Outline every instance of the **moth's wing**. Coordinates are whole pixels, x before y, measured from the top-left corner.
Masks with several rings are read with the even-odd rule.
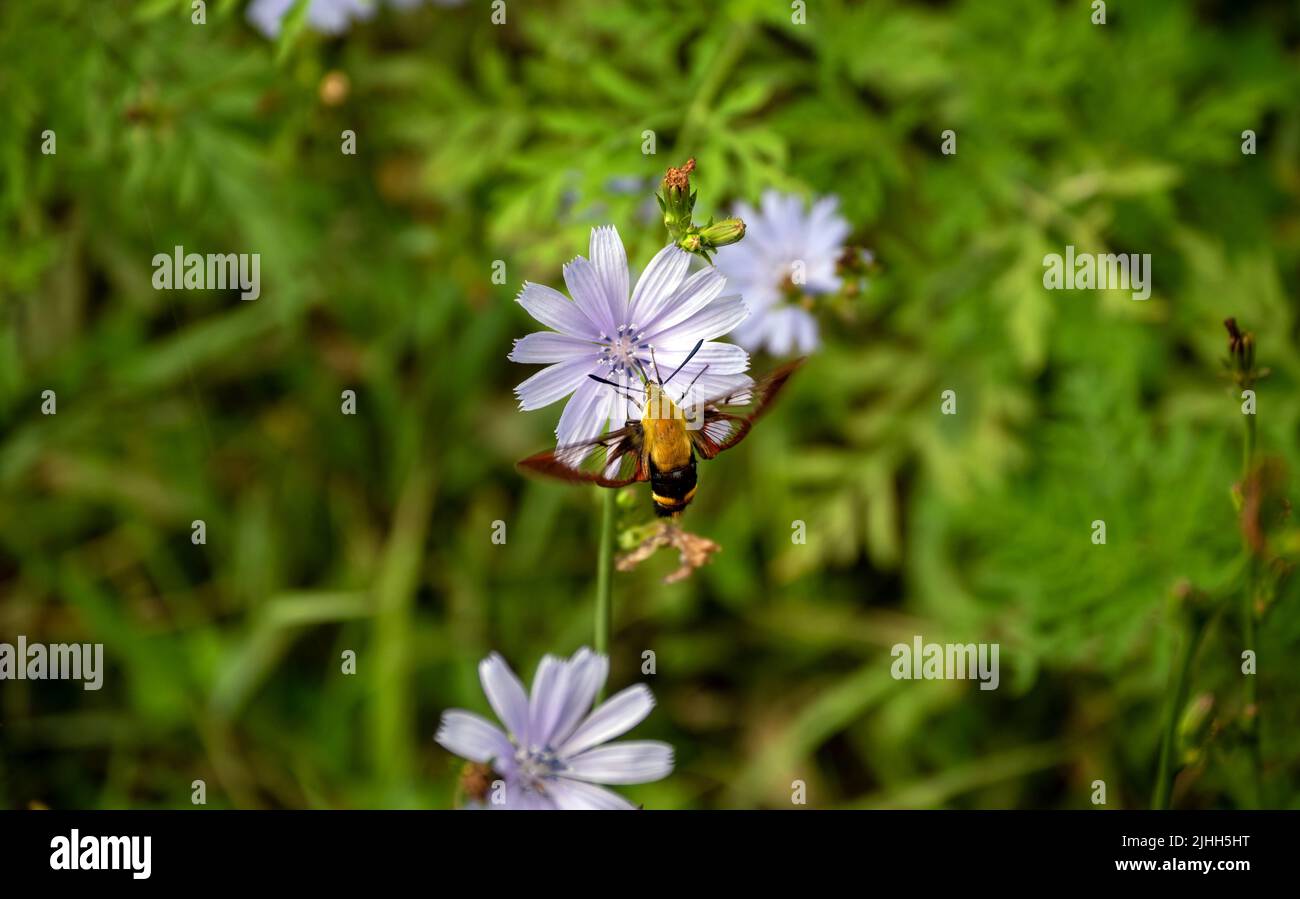
[[[742,416],[725,413],[710,408],[705,410],[703,423],[700,428],[687,431],[697,453],[705,459],[712,459],[719,453],[735,445],[747,435],[751,427],[750,421]]]
[[[721,412],[743,417],[752,423],[765,413],[794,372],[807,360],[805,356],[791,361],[751,384],[724,395],[708,399],[690,408],[695,409],[702,404],[706,409],[715,408]]]
[[[572,482],[589,482],[605,487],[621,487],[635,482],[647,480],[649,476],[643,461],[644,434],[640,422],[630,422],[624,427],[607,433],[593,440],[570,444],[526,458],[518,463],[519,468],[549,477]]]
[[[752,385],[702,403],[685,412],[688,421],[702,421],[702,427],[695,429],[688,429],[688,433],[697,452],[706,459],[712,459],[719,453],[734,446],[746,437],[754,422],[765,413],[790,377],[806,360],[802,357],[788,363]]]

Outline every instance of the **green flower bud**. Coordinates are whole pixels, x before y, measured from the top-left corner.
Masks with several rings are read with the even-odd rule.
[[[715,223],[711,223],[698,233],[703,246],[711,250],[739,242],[745,235],[746,227],[744,222],[738,218],[731,218]]]

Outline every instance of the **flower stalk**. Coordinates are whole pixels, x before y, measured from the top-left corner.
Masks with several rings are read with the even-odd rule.
[[[597,583],[595,613],[594,645],[596,654],[608,655],[612,622],[612,580],[614,549],[615,490],[597,488],[601,496],[602,512],[597,567]]]
[[[1179,619],[1182,623],[1178,654],[1169,682],[1158,767],[1152,802],[1152,809],[1166,809],[1170,805],[1174,780],[1180,766],[1175,759],[1179,721],[1188,699],[1194,658],[1216,608],[1225,605],[1186,584],[1178,588]],[[1261,489],[1256,456],[1257,431],[1253,407],[1249,413],[1243,406],[1243,443],[1241,480],[1232,493],[1241,518],[1245,571],[1240,606],[1242,640],[1246,650],[1256,651],[1256,602],[1259,590],[1261,553],[1252,543],[1246,521],[1249,511],[1246,496]],[[1256,367],[1256,342],[1254,333],[1241,330],[1233,317],[1224,321],[1228,336],[1228,354],[1224,364],[1230,378],[1240,391],[1253,390],[1257,382],[1269,372]],[[1250,758],[1251,782],[1251,805],[1260,807],[1262,800],[1259,712],[1255,674],[1246,674],[1242,730]]]
[[[1173,759],[1180,713],[1186,703],[1190,685],[1191,670],[1197,649],[1204,634],[1207,619],[1201,615],[1186,617],[1177,661],[1170,681],[1156,782],[1151,807],[1156,810],[1168,809],[1177,768]]]
[[[1260,714],[1255,674],[1248,674],[1245,682],[1244,736],[1250,758],[1252,801],[1253,807],[1260,808],[1262,801],[1262,764],[1259,725]],[[1255,603],[1258,588],[1260,559],[1247,545],[1246,551],[1251,554],[1247,569],[1246,584],[1242,597],[1241,614],[1243,639],[1246,649],[1256,652],[1256,637],[1257,633]],[[1253,439],[1254,423],[1253,416],[1247,416],[1247,455],[1243,480],[1251,475],[1253,463]]]
[[[1238,388],[1242,390],[1253,390],[1258,380],[1268,374],[1256,368],[1256,342],[1254,333],[1241,330],[1233,317],[1224,321],[1228,336],[1228,358],[1226,363]],[[1252,806],[1259,808],[1262,802],[1262,767],[1257,686],[1254,674],[1246,675],[1243,726],[1244,737],[1250,759]],[[1255,652],[1257,631],[1256,601],[1259,587],[1260,556],[1247,535],[1247,529],[1242,527],[1243,549],[1249,559],[1240,610],[1242,636],[1245,649]],[[1253,479],[1261,477],[1256,460],[1257,430],[1255,414],[1243,414],[1243,441],[1241,487],[1243,498]]]

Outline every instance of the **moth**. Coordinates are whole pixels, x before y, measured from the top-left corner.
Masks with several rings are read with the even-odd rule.
[[[593,374],[587,376],[611,387],[640,407],[641,416],[594,439],[566,445],[528,457],[517,464],[523,470],[570,482],[587,482],[611,489],[649,480],[654,508],[659,516],[678,518],[697,494],[697,459],[710,460],[743,440],[805,359],[793,360],[752,385],[684,407],[682,403],[695,381],[674,400],[668,387],[699,349],[702,340],[667,379],[660,377],[656,363],[654,379],[642,367],[640,391]],[[696,381],[707,368],[707,364],[696,376]]]

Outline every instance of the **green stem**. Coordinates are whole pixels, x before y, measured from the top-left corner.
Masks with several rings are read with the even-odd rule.
[[[1246,675],[1245,693],[1246,703],[1245,733],[1250,758],[1252,801],[1256,809],[1262,805],[1262,765],[1259,723],[1259,712],[1256,675]],[[1250,558],[1241,611],[1243,637],[1246,649],[1256,652],[1256,619],[1254,607],[1258,587],[1259,559],[1248,544],[1245,549]],[[1243,464],[1242,482],[1243,498],[1253,472],[1256,442],[1256,420],[1254,415],[1244,415]]]
[[[602,489],[602,514],[597,573],[597,590],[595,612],[595,627],[594,648],[596,653],[608,655],[609,649],[612,613],[612,599],[611,595],[614,540],[615,498],[616,491],[612,489]]]
[[[1177,772],[1173,762],[1173,757],[1179,716],[1185,704],[1190,685],[1190,675],[1194,657],[1205,627],[1204,621],[1188,622],[1180,650],[1180,654],[1175,668],[1176,674],[1170,681],[1170,696],[1167,706],[1156,782],[1152,803],[1152,809],[1163,810],[1169,807],[1174,778]]]
[[[1256,441],[1256,420],[1254,415],[1244,415],[1245,423],[1245,435],[1243,443],[1243,477],[1248,476],[1253,465]]]
[[[1260,713],[1258,701],[1256,674],[1246,675],[1246,714],[1245,727],[1246,739],[1250,755],[1252,799],[1254,807],[1259,808],[1262,803],[1262,758],[1260,734]],[[1253,606],[1257,587],[1258,559],[1251,558],[1242,611],[1244,641],[1248,650],[1256,651],[1256,620]]]

